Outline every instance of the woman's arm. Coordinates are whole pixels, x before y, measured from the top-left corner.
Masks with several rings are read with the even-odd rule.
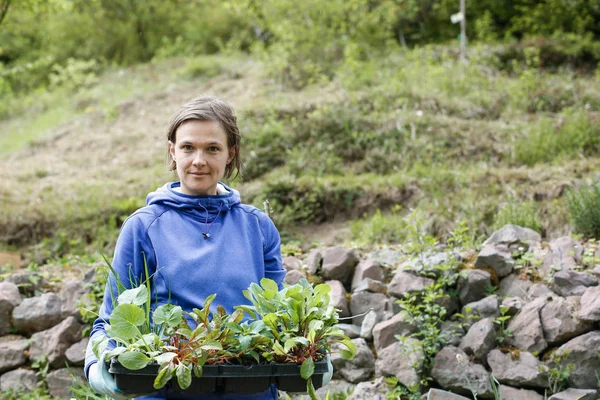
[[[270,218],[265,214],[259,211],[259,219],[264,240],[263,245],[265,272],[265,277],[275,281],[281,290],[286,273],[286,272],[282,267],[282,260],[280,246],[281,244],[279,232]]]
[[[116,276],[110,270],[104,293],[104,298],[99,311],[99,316],[93,324],[89,342],[86,350],[85,367],[86,377],[91,364],[98,361],[92,350],[93,338],[106,336],[105,325],[108,321],[119,293],[118,287],[119,283],[126,289],[139,286],[144,281],[146,276],[144,263],[147,264],[149,276],[156,270],[154,251],[147,233],[147,228],[151,214],[142,211],[138,211],[128,218],[123,224],[116,244],[112,266]],[[114,347],[114,343],[110,343],[109,348]]]

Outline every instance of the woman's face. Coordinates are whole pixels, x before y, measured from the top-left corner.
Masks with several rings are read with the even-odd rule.
[[[176,168],[181,184],[182,193],[193,195],[216,195],[216,184],[223,178],[227,164],[231,162],[235,154],[235,149],[229,149],[226,133],[217,121],[211,121],[189,120],[179,126],[175,135],[176,143],[169,141],[169,151],[176,164]]]

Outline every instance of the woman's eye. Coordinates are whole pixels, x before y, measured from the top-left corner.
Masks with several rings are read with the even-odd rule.
[[[188,151],[192,150],[194,148],[190,145],[185,145],[181,148],[183,148],[183,150]]]
[[[216,146],[210,146],[208,150],[211,152],[218,152],[219,150],[220,149]]]

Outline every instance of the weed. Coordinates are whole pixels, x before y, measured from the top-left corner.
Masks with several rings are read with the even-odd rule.
[[[502,305],[500,307],[500,314],[493,322],[500,327],[496,336],[498,344],[501,345],[505,342],[508,337],[512,337],[513,335],[512,331],[508,330],[506,327],[507,322],[512,316],[508,315],[509,307]]]
[[[564,351],[560,354],[556,353],[552,354],[551,358],[547,365],[546,369],[548,374],[549,388],[551,394],[557,393],[568,387],[568,380],[570,375],[574,368],[574,364],[563,365],[568,356],[568,351]]]
[[[493,227],[494,231],[499,229],[506,225],[510,224],[532,229],[540,233],[542,228],[540,218],[540,212],[538,206],[533,202],[521,202],[515,199],[511,201],[503,207],[500,210],[494,219]]]
[[[600,238],[600,185],[587,185],[583,184],[579,188],[568,190],[566,194],[567,202],[567,207],[569,211],[569,216],[573,227],[576,232],[590,238]]]
[[[388,213],[384,214],[378,209],[370,218],[366,215],[361,219],[351,222],[351,228],[353,239],[362,244],[391,243],[399,243],[406,237],[406,223],[404,218],[400,213],[402,207],[396,204]]]

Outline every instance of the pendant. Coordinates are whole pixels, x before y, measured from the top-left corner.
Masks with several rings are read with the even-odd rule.
[[[201,233],[203,234],[205,240],[206,240],[210,237],[210,233],[206,232]]]

